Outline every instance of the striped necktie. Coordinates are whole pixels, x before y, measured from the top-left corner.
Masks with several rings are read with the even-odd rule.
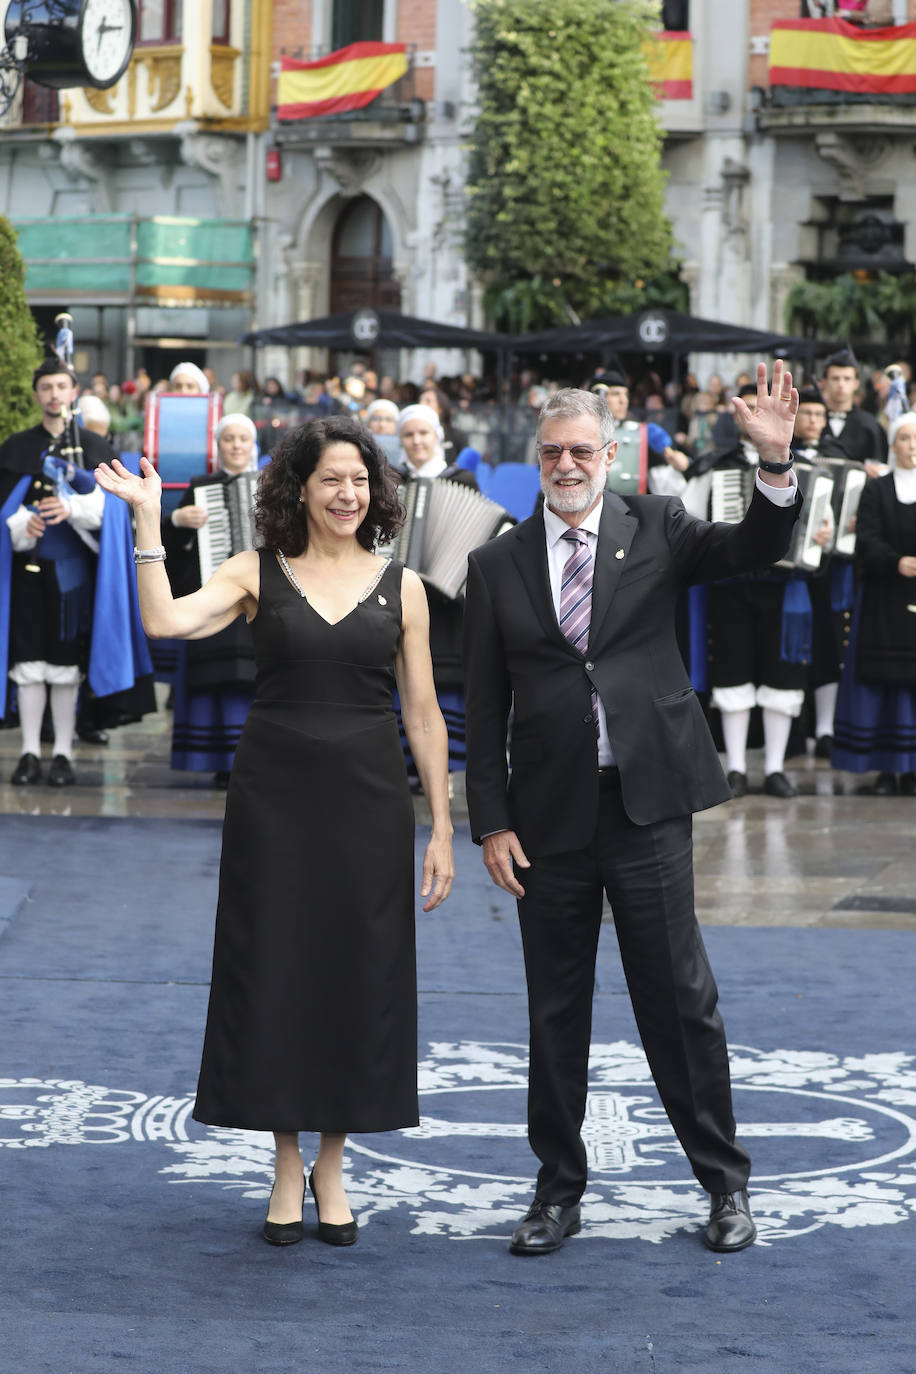
[[[590,626],[594,564],[586,533],[579,529],[570,529],[561,537],[572,546],[562,572],[559,614],[560,629],[572,646],[584,654],[587,647]],[[599,731],[598,698],[596,689],[592,686],[591,695],[592,710],[597,735]]]

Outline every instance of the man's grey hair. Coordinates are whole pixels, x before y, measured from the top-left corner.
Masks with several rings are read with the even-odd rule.
[[[602,447],[608,444],[613,440],[615,432],[615,421],[603,395],[576,388],[562,388],[549,397],[539,412],[536,436],[536,441],[540,444],[541,430],[545,421],[557,418],[570,419],[582,416],[591,416],[599,422],[600,443]]]

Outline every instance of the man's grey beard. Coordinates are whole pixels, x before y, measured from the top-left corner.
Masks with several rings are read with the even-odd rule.
[[[572,477],[581,479],[585,485],[579,490],[567,489],[557,485],[553,477],[546,477],[542,469],[540,480],[541,487],[546,502],[550,509],[557,513],[580,513],[589,509],[603,492],[605,486],[606,474],[604,469],[593,477],[578,469],[574,469],[571,473],[562,474],[563,479]]]

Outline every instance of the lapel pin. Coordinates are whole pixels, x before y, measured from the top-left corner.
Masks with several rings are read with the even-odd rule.
[[[622,548],[617,550],[615,557],[619,560],[624,558],[626,552]]]
[[[382,606],[387,605],[387,599],[383,595],[379,594],[378,597],[378,603]]]

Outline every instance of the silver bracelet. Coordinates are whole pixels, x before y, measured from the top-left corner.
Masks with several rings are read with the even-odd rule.
[[[142,549],[135,547],[133,551],[134,560],[136,565],[161,561],[165,561],[166,557],[166,551],[164,545],[160,545],[146,549]]]

